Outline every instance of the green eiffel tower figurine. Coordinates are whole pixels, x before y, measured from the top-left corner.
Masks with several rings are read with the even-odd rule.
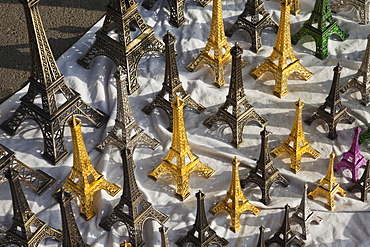
[[[343,32],[339,26],[337,25],[337,21],[331,16],[330,1],[328,0],[316,0],[312,13],[309,19],[305,22],[304,22],[303,26],[296,34],[292,36],[292,44],[296,45],[301,38],[306,35],[312,36],[315,41],[316,45],[316,51],[315,56],[322,60],[326,58],[329,54],[328,49],[328,45],[329,37],[334,33],[338,35],[341,39],[343,41],[347,39],[349,35]]]

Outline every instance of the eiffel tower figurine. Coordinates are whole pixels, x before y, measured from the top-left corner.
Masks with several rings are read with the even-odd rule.
[[[260,187],[262,193],[262,197],[261,202],[266,205],[270,203],[270,189],[273,183],[278,182],[282,183],[286,188],[290,183],[286,178],[281,175],[279,170],[274,166],[269,156],[268,137],[271,134],[264,127],[264,130],[260,132],[261,138],[261,150],[259,159],[257,163],[256,167],[251,170],[248,177],[241,179],[241,184],[242,188],[245,188],[247,183],[252,182],[256,184]]]
[[[97,150],[102,152],[107,145],[112,145],[116,146],[120,150],[126,148],[133,150],[139,145],[145,145],[151,147],[154,151],[160,144],[158,140],[147,135],[138,125],[132,113],[132,109],[129,101],[126,87],[124,85],[127,78],[121,66],[119,66],[114,74],[116,80],[117,88],[117,113],[114,127],[108,135],[96,148]]]
[[[201,162],[198,157],[192,152],[187,139],[183,113],[184,101],[177,95],[176,99],[171,103],[173,108],[173,125],[172,144],[168,154],[159,166],[152,171],[148,176],[156,181],[162,174],[170,173],[176,182],[176,197],[183,201],[190,195],[189,182],[190,174],[195,171],[199,171],[203,177],[208,178],[214,174],[214,170]]]
[[[243,129],[246,124],[250,121],[256,121],[260,126],[264,126],[269,122],[264,118],[262,117],[255,111],[253,106],[248,103],[244,90],[242,75],[242,68],[241,55],[243,52],[237,43],[231,48],[230,52],[232,55],[232,68],[230,86],[228,95],[226,96],[226,100],[224,104],[220,106],[216,114],[205,120],[203,124],[210,129],[216,122],[222,121],[226,122],[232,130],[232,139],[231,144],[236,148],[240,147],[243,143]],[[228,110],[231,106],[232,110]]]
[[[52,238],[60,242],[62,238],[62,233],[61,231],[51,227],[36,217],[35,213],[32,212],[30,207],[25,196],[19,180],[19,174],[16,170],[8,169],[5,173],[5,177],[8,179],[12,196],[13,208],[12,226],[6,231],[6,235],[0,241],[0,247],[13,246],[38,246],[41,241],[46,238]]]
[[[32,119],[36,121],[40,127],[43,134],[44,142],[44,148],[43,157],[51,163],[55,165],[64,159],[68,153],[65,146],[64,139],[64,126],[67,119],[74,114],[82,115],[92,122],[96,127],[100,127],[108,120],[108,116],[102,112],[93,108],[82,100],[79,93],[68,87],[64,80],[64,76],[60,72],[51,51],[42,23],[38,8],[38,4],[39,0],[20,0],[24,7],[26,16],[30,48],[31,62],[31,74],[28,80],[29,84],[29,88],[27,94],[21,98],[20,106],[16,110],[9,119],[2,123],[0,127],[6,132],[11,135],[15,134],[21,123],[28,119]],[[42,106],[35,104],[35,100],[39,95],[42,102]],[[56,99],[60,96],[65,98],[64,104]]]
[[[132,245],[125,240],[124,243],[120,244],[120,247],[132,247]]]
[[[304,121],[310,126],[314,120],[318,119],[322,119],[327,123],[329,128],[329,132],[328,137],[333,140],[337,138],[337,134],[336,129],[337,124],[341,122],[350,124],[354,122],[355,118],[348,114],[347,108],[342,105],[341,100],[340,93],[339,95],[340,76],[342,68],[339,62],[338,65],[333,69],[334,73],[333,80],[329,94],[325,101],[317,110],[312,116]]]
[[[354,185],[349,188],[348,189],[349,192],[351,192],[355,190],[359,190],[361,193],[361,199],[363,202],[367,201],[367,196],[368,192],[370,189],[370,179],[369,170],[370,161],[367,161],[366,167],[364,172],[362,176]]]
[[[186,236],[183,237],[176,241],[176,245],[181,246],[186,246],[185,243],[191,243],[195,246],[200,247],[208,247],[211,243],[216,244],[221,247],[227,246],[230,243],[224,238],[222,238],[216,234],[216,233],[210,226],[207,219],[204,206],[204,202],[205,194],[200,190],[196,193],[197,203],[197,211],[195,223],[192,229],[188,231]]]
[[[243,29],[247,31],[251,38],[252,43],[251,50],[256,53],[262,49],[262,44],[261,35],[263,29],[272,29],[276,34],[278,30],[278,26],[276,22],[272,19],[270,15],[266,10],[264,6],[263,0],[247,0],[244,10],[238,17],[237,21],[228,29],[227,29],[225,33],[227,37],[231,37],[235,31],[239,29]]]
[[[370,60],[370,35],[368,35],[367,40],[367,44],[365,52],[363,56],[362,64],[361,65],[359,69],[355,75],[354,78],[350,79],[348,83],[341,88],[340,90],[342,93],[346,92],[349,88],[354,87],[358,89],[360,91],[362,98],[359,102],[365,106],[367,106],[370,102],[370,88],[368,85],[369,81],[370,65],[369,58]],[[362,76],[362,82],[360,79]]]
[[[261,225],[259,229],[260,229],[260,233],[258,242],[256,247],[264,247],[266,246],[265,243],[264,235],[265,227]]]
[[[134,170],[135,165],[133,158],[133,153],[128,149],[120,150],[123,163],[123,175],[124,181],[123,192],[119,203],[115,207],[112,213],[99,224],[102,228],[108,231],[117,222],[123,222],[126,226],[131,240],[131,244],[135,247],[139,247],[144,245],[143,229],[145,221],[152,218],[162,225],[170,218],[161,212],[155,209],[150,202],[149,202],[144,198],[144,194],[140,191],[137,185]],[[139,211],[140,206],[141,210]]]
[[[369,15],[370,0],[339,0],[337,3],[332,6],[331,7],[331,11],[334,13],[338,13],[340,8],[345,5],[351,5],[356,8],[359,12],[359,18],[360,16],[359,24],[366,25],[370,24]]]
[[[365,161],[363,154],[362,156],[358,147],[359,145],[359,137],[361,130],[358,126],[354,130],[354,136],[351,147],[348,151],[344,153],[342,158],[340,162],[334,166],[334,170],[336,171],[343,167],[348,169],[351,171],[352,175],[352,181],[356,182],[357,181],[359,180],[358,174],[360,167],[365,166],[366,166],[366,159]]]
[[[25,164],[19,160],[15,157],[15,153],[0,143],[0,185],[6,181],[4,174],[5,170],[10,168],[17,171],[19,174],[19,178],[21,182],[23,182],[29,186],[41,196],[55,181],[55,179],[46,173],[41,170],[35,170]]]
[[[89,247],[91,246],[85,243],[82,238],[75,220],[72,209],[71,202],[72,198],[72,194],[67,191],[64,191],[63,188],[53,195],[54,199],[59,203],[61,212],[63,229],[62,247]]]
[[[168,231],[169,229],[163,225],[159,228],[159,231],[161,235],[161,247],[170,247],[170,243],[168,237]]]
[[[261,210],[249,202],[249,201],[244,195],[241,189],[240,183],[239,170],[239,166],[240,162],[235,156],[231,163],[232,165],[232,176],[229,189],[224,199],[209,211],[214,215],[221,210],[224,210],[228,212],[231,218],[231,224],[230,229],[234,232],[239,231],[241,227],[240,224],[240,219],[241,215],[246,211],[251,211],[254,215],[258,215]]]
[[[175,98],[178,94],[183,101],[184,99],[185,106],[188,107],[193,108],[199,113],[203,112],[205,108],[204,106],[196,102],[190,95],[183,87],[179,77],[176,59],[176,52],[174,46],[175,40],[176,42],[176,37],[170,33],[169,29],[166,34],[162,37],[165,44],[165,56],[166,60],[165,77],[164,81],[162,85],[162,90],[158,93],[153,101],[149,104],[143,108],[143,112],[149,115],[153,109],[157,107],[161,108],[166,112],[168,117],[170,121],[170,125],[169,130],[172,131],[173,120],[172,117],[173,113],[172,110],[171,103]],[[169,99],[166,99],[167,94]]]
[[[227,64],[231,62],[230,47],[227,42],[225,34],[223,21],[222,10],[222,0],[213,0],[212,14],[212,18],[210,30],[210,35],[207,43],[204,49],[200,53],[195,60],[185,67],[190,71],[194,71],[200,64],[206,64],[210,66],[214,73],[215,78],[213,84],[219,88],[225,84],[224,75],[224,71]]]
[[[329,54],[328,49],[328,44],[330,36],[335,33],[339,36],[342,41],[346,40],[349,35],[343,32],[338,25],[336,20],[334,20],[331,14],[330,7],[330,0],[316,0],[312,13],[309,19],[304,22],[303,26],[296,34],[292,36],[292,43],[296,45],[301,38],[306,35],[312,36],[315,41],[316,45],[316,51],[315,56],[322,60],[326,58]]]
[[[312,212],[308,205],[307,200],[307,188],[308,188],[307,184],[305,184],[301,202],[295,209],[294,213],[293,214],[290,218],[290,223],[294,223],[293,222],[297,223],[301,226],[302,230],[302,237],[305,241],[307,239],[309,224],[310,226],[311,222],[315,222],[319,225],[323,219],[315,214],[316,213]]]
[[[290,157],[291,161],[290,169],[293,173],[297,174],[301,169],[301,159],[303,154],[308,153],[315,159],[319,157],[320,153],[316,149],[312,148],[305,138],[304,133],[302,126],[302,110],[304,103],[299,99],[295,102],[296,112],[293,124],[292,129],[288,137],[279,147],[274,149],[271,153],[272,156],[275,157],[279,156],[281,153],[287,152]]]
[[[330,155],[330,160],[327,172],[325,177],[319,181],[319,183],[316,189],[308,194],[308,197],[313,200],[317,197],[318,194],[322,194],[326,197],[328,201],[326,205],[325,206],[326,208],[332,211],[336,208],[335,204],[334,197],[337,192],[340,196],[345,197],[346,193],[340,186],[340,184],[336,182],[334,175],[334,171],[333,166],[334,162],[335,154],[333,151]]]
[[[137,80],[137,67],[142,56],[147,53],[155,51],[163,55],[164,45],[158,38],[154,36],[154,29],[146,24],[138,10],[138,3],[134,0],[109,0],[107,7],[107,11],[103,25],[96,33],[96,40],[80,59],[77,62],[86,69],[90,68],[91,61],[96,57],[102,55],[106,56],[112,59],[117,66],[122,66],[126,74],[128,75],[127,82],[128,93],[131,94],[137,90],[140,86]],[[108,33],[115,28],[119,36],[117,40],[109,37]],[[135,30],[140,33],[136,38],[132,38],[130,32],[131,30]]]
[[[115,196],[121,189],[120,187],[105,180],[104,176],[95,170],[93,165],[91,164],[84,142],[81,130],[82,121],[74,116],[67,122],[71,130],[73,149],[73,164],[71,174],[67,177],[63,187],[65,190],[70,192],[80,200],[80,215],[86,220],[91,219],[95,214],[93,207],[93,198],[95,193],[103,188],[111,196]]]
[[[286,204],[285,209],[284,218],[282,226],[280,228],[270,239],[266,240],[265,244],[268,246],[273,243],[277,243],[280,246],[293,246],[291,245],[298,246],[305,246],[305,242],[298,238],[292,230],[290,226],[289,217],[289,206],[290,205]]]
[[[288,94],[287,83],[288,79],[292,73],[297,72],[303,78],[301,79],[307,80],[312,77],[313,74],[303,67],[299,61],[294,54],[293,49],[291,44],[290,29],[290,16],[289,12],[292,4],[290,0],[280,0],[281,13],[280,18],[279,28],[277,34],[276,42],[272,52],[270,56],[266,58],[264,62],[260,66],[250,73],[251,76],[257,80],[266,72],[270,71],[274,75],[275,79],[275,86],[273,94],[278,97],[281,98]]]
[[[169,23],[177,28],[184,24],[185,20],[184,13],[184,11],[186,0],[167,0],[169,7],[170,15],[169,13],[170,18]],[[153,9],[154,4],[159,0],[145,0],[142,4],[143,7],[149,10]],[[204,7],[212,0],[196,0]]]

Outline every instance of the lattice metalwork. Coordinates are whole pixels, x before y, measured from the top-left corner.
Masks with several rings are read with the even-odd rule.
[[[340,76],[342,69],[341,65],[339,64],[333,69],[334,73],[333,79],[330,91],[328,96],[325,101],[317,110],[312,116],[304,121],[309,125],[311,125],[313,121],[317,119],[321,119],[325,121],[329,128],[329,132],[328,137],[333,140],[337,138],[336,127],[338,123],[345,123],[350,124],[354,122],[355,118],[348,114],[347,107],[342,106],[339,90],[340,80]]]
[[[0,241],[0,247],[15,246],[25,247],[32,246],[38,246],[40,242],[46,238],[52,238],[58,241],[62,241],[62,231],[56,229],[51,227],[37,217],[31,210],[28,203],[20,183],[19,173],[17,171],[10,168],[5,171],[5,176],[9,182],[13,205],[13,211],[12,224],[10,228],[6,231],[6,235]]]
[[[354,7],[358,10],[359,14],[359,24],[366,25],[370,24],[369,16],[370,4],[370,0],[339,0],[335,5],[331,6],[331,11],[334,13],[338,13],[340,8],[345,5],[350,5]]]
[[[247,0],[244,10],[238,17],[237,21],[228,29],[227,29],[225,33],[227,37],[231,37],[235,31],[239,29],[243,29],[247,31],[251,38],[252,43],[251,50],[256,53],[262,49],[262,45],[261,34],[264,29],[272,29],[276,34],[278,30],[278,26],[276,22],[272,19],[270,15],[266,10],[264,6],[263,0]]]
[[[248,199],[244,195],[240,185],[239,168],[240,161],[235,157],[234,157],[231,163],[232,165],[232,176],[229,189],[225,197],[214,207],[210,211],[214,216],[218,212],[222,210],[227,211],[230,216],[231,220],[231,224],[230,229],[234,232],[239,231],[241,227],[240,222],[240,218],[242,214],[246,211],[251,211],[254,215],[258,215],[261,210],[257,207],[250,203]]]
[[[106,230],[109,231],[112,226],[117,222],[121,222],[125,224],[127,228],[131,240],[131,244],[135,247],[139,247],[144,245],[143,227],[146,220],[151,219],[155,220],[162,225],[170,218],[161,212],[155,209],[150,202],[149,202],[144,198],[144,194],[138,188],[135,176],[134,169],[135,166],[133,158],[133,153],[128,149],[120,149],[123,165],[123,178],[124,182],[123,191],[120,201],[115,207],[111,215],[101,221],[100,226]],[[141,209],[139,210],[139,205]]]
[[[163,55],[164,49],[164,45],[158,38],[154,36],[154,32],[153,28],[147,25],[138,11],[138,3],[134,0],[109,0],[105,18],[103,25],[95,34],[96,40],[85,53],[77,62],[86,69],[89,69],[92,61],[95,57],[102,55],[109,57],[118,66],[122,66],[127,77],[127,90],[130,95],[137,90],[140,86],[137,79],[137,67],[142,56],[149,52],[157,52]],[[116,40],[109,36],[109,31],[115,30],[118,35],[118,39]],[[134,37],[131,33],[133,29],[140,33],[138,36]]]
[[[284,246],[289,247],[293,245],[294,246],[305,246],[305,242],[298,238],[292,230],[290,226],[289,215],[289,206],[290,205],[286,204],[285,209],[283,223],[279,230],[269,239],[264,243],[268,246],[273,243],[277,243],[280,246]]]
[[[135,119],[132,113],[132,109],[128,98],[128,94],[125,85],[127,77],[120,65],[117,70],[114,74],[116,80],[117,88],[117,113],[114,126],[107,136],[96,148],[99,151],[103,151],[107,145],[114,145],[120,150],[125,148],[129,149],[133,151],[137,146],[150,146],[153,150],[158,147],[160,143],[157,139],[151,137],[147,134],[140,128]]]
[[[204,64],[209,65],[213,71],[215,77],[213,83],[215,86],[220,87],[225,84],[224,75],[224,71],[227,64],[231,62],[230,47],[227,42],[225,34],[223,21],[222,10],[222,0],[213,0],[212,15],[211,25],[210,30],[210,34],[208,38],[208,41],[204,49],[200,53],[195,60],[185,67],[190,71],[194,71],[199,65]]]
[[[95,170],[94,166],[91,163],[86,149],[81,130],[82,121],[74,116],[67,122],[71,130],[73,149],[73,164],[71,174],[67,177],[63,187],[65,190],[70,192],[80,200],[80,215],[86,220],[91,219],[95,214],[93,204],[94,194],[103,188],[110,196],[115,196],[121,189],[120,187],[105,180],[104,176]]]
[[[290,0],[280,0],[280,6],[281,10],[279,28],[277,34],[276,42],[273,50],[270,56],[266,58],[264,62],[260,66],[250,73],[251,76],[257,80],[266,72],[270,71],[274,75],[275,81],[275,86],[273,94],[280,98],[282,98],[288,94],[288,90],[287,83],[289,78],[291,74],[295,72],[299,74],[303,80],[307,80],[314,75],[301,65],[300,61],[296,57],[293,51],[291,40],[290,29],[290,9],[292,4]]]
[[[287,152],[290,157],[291,161],[290,169],[294,174],[298,173],[301,169],[301,159],[303,154],[307,153],[311,155],[315,159],[319,157],[320,153],[309,144],[305,137],[302,125],[302,110],[304,103],[299,99],[295,104],[296,111],[292,129],[288,137],[279,147],[274,149],[271,153],[272,156],[275,157],[279,156],[281,153]]]
[[[295,210],[290,218],[290,223],[294,222],[300,225],[302,230],[302,234],[301,235],[304,240],[308,239],[307,238],[309,226],[312,222],[315,222],[316,224],[320,224],[323,219],[315,214],[316,213],[312,212],[308,205],[307,200],[307,188],[309,187],[305,183],[301,202],[295,209]]]
[[[330,9],[330,0],[316,0],[312,13],[309,19],[304,22],[303,26],[296,34],[292,36],[292,43],[296,45],[301,38],[306,35],[312,36],[315,41],[316,45],[316,51],[315,56],[321,59],[325,59],[329,54],[328,49],[328,45],[329,39],[332,34],[337,34],[341,40],[346,40],[349,35],[344,32],[338,25],[336,20],[332,17]]]
[[[261,138],[261,150],[259,159],[255,168],[252,169],[247,177],[241,180],[241,184],[242,188],[245,188],[247,183],[252,182],[258,185],[262,193],[262,197],[261,201],[266,205],[270,203],[271,199],[270,198],[270,189],[273,183],[278,182],[282,183],[286,188],[290,183],[286,178],[281,175],[279,170],[274,166],[270,158],[268,143],[268,136],[271,134],[264,127],[264,130],[260,132]]]
[[[327,172],[325,177],[319,181],[319,183],[316,189],[308,194],[308,197],[313,200],[320,194],[327,198],[327,205],[326,203],[325,207],[330,210],[333,211],[336,207],[334,198],[335,194],[338,194],[343,197],[346,195],[346,191],[340,187],[340,184],[336,182],[334,175],[334,171],[333,166],[334,162],[335,154],[333,151],[330,155],[330,160]]]
[[[361,178],[352,186],[348,188],[348,191],[351,192],[357,190],[359,190],[361,193],[361,199],[363,202],[367,201],[367,195],[370,189],[370,177],[369,170],[370,161],[367,161],[366,167],[364,172]]]
[[[29,78],[29,88],[27,94],[21,98],[20,106],[16,110],[9,119],[2,123],[0,127],[10,135],[14,135],[21,123],[28,119],[32,119],[36,121],[40,127],[43,134],[44,142],[44,148],[43,157],[54,165],[58,163],[66,157],[68,153],[65,146],[64,139],[64,126],[67,119],[72,115],[80,115],[85,117],[97,127],[101,126],[108,120],[108,116],[99,110],[93,108],[82,100],[79,93],[68,87],[64,80],[64,76],[60,73],[49,45],[41,19],[38,7],[39,0],[19,0],[24,7],[27,23],[30,48],[31,64],[31,74]],[[42,101],[41,107],[33,102],[38,99],[38,96]],[[64,98],[64,103],[58,98]]]
[[[244,142],[243,137],[243,131],[244,127],[248,122],[253,121],[257,122],[260,126],[264,126],[269,122],[255,111],[253,106],[248,103],[244,90],[244,86],[242,76],[242,66],[241,55],[243,51],[237,44],[229,51],[232,55],[232,71],[229,91],[224,104],[219,107],[218,111],[203,123],[206,127],[211,128],[216,122],[223,121],[228,124],[232,131],[232,139],[231,144],[238,149]]]
[[[173,119],[173,111],[171,106],[171,102],[175,99],[176,95],[180,97],[184,101],[185,107],[192,108],[196,110],[199,113],[203,112],[206,108],[204,106],[196,102],[186,90],[183,87],[179,77],[176,58],[177,52],[175,51],[174,44],[176,40],[176,37],[170,33],[169,29],[166,34],[162,37],[165,44],[165,57],[166,59],[165,76],[161,91],[156,95],[153,101],[142,109],[143,112],[149,115],[156,107],[163,109],[166,113],[169,119],[170,125],[167,130],[172,131]]]
[[[192,229],[188,231],[187,235],[183,237],[176,241],[176,245],[181,247],[185,246],[190,243],[198,247],[208,247],[210,243],[217,244],[221,247],[229,245],[229,242],[224,238],[222,238],[216,234],[216,233],[210,226],[207,219],[204,206],[204,202],[205,194],[201,191],[196,192],[197,204],[197,210],[196,219]]]
[[[4,172],[8,169],[12,169],[18,172],[20,181],[23,182],[29,186],[41,196],[55,181],[55,179],[46,173],[41,170],[35,170],[20,161],[15,157],[15,153],[0,143],[0,185],[6,181],[6,179],[4,176]]]
[[[192,152],[187,139],[183,113],[184,101],[177,96],[176,99],[171,103],[173,108],[173,126],[172,143],[168,155],[163,160],[161,164],[151,172],[148,176],[156,181],[162,174],[169,173],[176,180],[176,190],[175,194],[177,198],[183,201],[190,196],[189,181],[190,174],[195,171],[199,171],[203,177],[208,178],[214,174],[214,170],[200,161],[199,157]]]
[[[370,88],[369,84],[370,62],[370,35],[368,35],[367,40],[367,44],[365,52],[363,56],[362,64],[361,65],[359,69],[355,75],[354,78],[350,79],[348,83],[343,86],[340,90],[342,93],[346,92],[349,88],[354,87],[356,88],[360,91],[362,98],[359,102],[365,106],[367,106],[370,102]],[[360,79],[362,76],[362,80]]]

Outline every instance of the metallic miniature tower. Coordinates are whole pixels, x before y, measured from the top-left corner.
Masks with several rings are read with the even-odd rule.
[[[342,41],[346,40],[349,35],[343,32],[338,25],[336,20],[334,20],[331,14],[330,5],[330,0],[316,0],[312,13],[309,19],[304,22],[303,26],[296,34],[292,36],[292,43],[297,44],[301,37],[307,35],[312,36],[315,41],[316,45],[316,51],[315,56],[321,59],[325,59],[329,55],[328,48],[328,42],[331,35],[335,33],[339,36]]]
[[[367,196],[368,192],[370,189],[370,179],[369,170],[370,161],[367,161],[366,167],[364,172],[362,176],[354,185],[349,188],[348,189],[349,192],[351,192],[355,190],[359,190],[361,193],[361,199],[363,202],[367,201]]]
[[[234,157],[231,163],[232,165],[232,176],[229,189],[224,199],[209,211],[214,215],[221,210],[224,210],[228,212],[231,218],[231,224],[230,229],[234,232],[239,231],[241,227],[240,224],[240,216],[246,211],[251,211],[254,215],[258,215],[261,210],[249,202],[249,201],[244,195],[240,185],[239,168],[240,161],[235,157]]]
[[[289,217],[289,207],[286,203],[283,223],[281,227],[270,239],[266,240],[265,244],[268,246],[273,243],[276,243],[281,246],[290,246],[294,244],[296,246],[305,246],[305,243],[295,235],[290,226]]]
[[[128,149],[120,150],[123,163],[123,175],[124,181],[123,192],[119,203],[115,207],[110,216],[101,221],[100,226],[106,230],[109,231],[112,226],[117,222],[123,222],[126,226],[131,240],[131,244],[135,247],[140,247],[144,245],[143,229],[145,221],[149,219],[155,220],[162,225],[170,218],[161,212],[155,209],[150,202],[149,202],[144,198],[144,194],[140,191],[137,185],[134,170],[135,165],[133,158],[133,153]],[[139,206],[141,206],[141,211],[139,211]]]
[[[120,244],[120,247],[132,247],[131,243],[128,243],[125,239],[124,243]]]
[[[40,195],[44,193],[55,181],[55,179],[46,173],[41,170],[35,170],[31,168],[19,160],[15,157],[15,153],[0,143],[0,185],[6,181],[4,176],[4,172],[8,169],[13,169],[19,173],[19,181],[23,182],[29,186]]]
[[[96,40],[86,52],[77,62],[85,68],[89,69],[91,61],[96,57],[102,55],[106,56],[112,59],[115,64],[123,67],[125,74],[128,74],[127,83],[128,93],[131,94],[137,90],[140,86],[137,80],[137,68],[140,60],[143,55],[149,52],[155,51],[162,54],[164,50],[163,44],[158,38],[154,36],[154,32],[153,28],[147,25],[138,11],[138,3],[134,0],[109,0],[109,4],[107,6],[107,10],[104,22],[102,28],[96,32]],[[109,37],[108,33],[114,29],[116,29],[118,36],[118,40]],[[140,33],[136,38],[132,39],[130,32],[132,30],[136,30],[137,27]]]
[[[227,123],[232,130],[232,139],[231,144],[236,148],[240,147],[243,143],[243,130],[245,125],[250,121],[256,121],[260,126],[264,126],[269,122],[264,118],[262,117],[255,111],[253,106],[248,103],[244,90],[242,75],[242,68],[241,55],[243,52],[236,42],[234,47],[231,48],[230,52],[232,55],[232,71],[229,92],[227,96],[224,104],[220,106],[216,114],[205,120],[203,124],[210,129],[217,121],[223,121]]]
[[[63,231],[62,246],[65,247],[88,247],[91,245],[85,244],[82,238],[75,220],[72,209],[71,202],[72,198],[72,194],[66,191],[65,192],[63,188],[53,195],[54,199],[59,203],[61,212],[62,220]]]
[[[19,174],[16,170],[9,169],[4,173],[9,182],[12,197],[13,207],[13,212],[12,223],[11,227],[7,230],[6,235],[0,241],[0,247],[13,246],[37,246],[43,239],[48,238],[52,238],[60,242],[62,238],[62,233],[61,231],[51,227],[44,222],[37,218],[35,214],[31,210],[28,203],[21,186],[19,179]]]
[[[302,126],[302,110],[304,103],[299,99],[295,103],[296,111],[292,129],[288,137],[279,147],[274,149],[271,153],[272,157],[276,157],[282,153],[286,152],[289,154],[291,161],[290,170],[294,173],[298,173],[301,169],[301,159],[303,154],[308,153],[315,159],[319,157],[320,153],[316,149],[312,148],[305,138],[304,133]]]
[[[204,49],[200,53],[195,60],[185,67],[190,71],[194,71],[200,64],[206,64],[210,66],[214,73],[215,78],[213,84],[219,88],[225,84],[224,75],[224,71],[227,64],[231,62],[230,47],[227,42],[225,34],[223,21],[222,10],[222,0],[213,0],[212,14],[212,18],[210,30],[210,35],[207,43]]]
[[[149,115],[153,109],[157,107],[161,108],[166,112],[169,119],[170,125],[169,130],[172,131],[173,119],[172,120],[173,115],[171,103],[175,98],[178,94],[184,102],[185,106],[195,109],[200,114],[205,108],[204,106],[196,102],[190,95],[183,87],[179,77],[176,59],[177,52],[175,51],[174,44],[177,38],[169,32],[171,31],[167,31],[167,33],[163,36],[163,40],[165,44],[165,54],[166,62],[165,73],[165,77],[164,81],[162,85],[162,90],[158,93],[153,101],[149,104],[143,108],[143,112]],[[168,93],[168,100],[165,98]]]
[[[327,198],[328,202],[325,206],[326,208],[332,211],[336,208],[335,204],[334,197],[337,192],[340,196],[344,197],[346,195],[346,191],[340,187],[340,184],[336,182],[334,175],[334,171],[333,166],[334,162],[335,154],[333,151],[330,155],[330,160],[327,172],[325,177],[319,181],[319,183],[316,189],[308,194],[308,197],[313,200],[317,197],[318,193],[323,195]]]
[[[238,17],[237,21],[226,31],[226,36],[231,37],[235,31],[239,29],[243,29],[247,31],[251,38],[252,42],[251,51],[256,53],[262,49],[262,45],[261,34],[263,29],[272,29],[276,34],[278,30],[278,26],[276,22],[272,19],[270,15],[266,10],[264,6],[263,0],[247,0],[244,10]]]
[[[303,78],[301,79],[307,80],[312,77],[313,74],[303,67],[299,61],[294,54],[291,42],[290,29],[290,9],[292,4],[290,0],[280,0],[281,13],[279,27],[277,34],[276,42],[273,50],[270,56],[266,58],[264,62],[260,66],[250,73],[251,76],[257,80],[266,72],[269,71],[274,75],[275,79],[275,86],[273,94],[278,97],[281,98],[288,94],[287,82],[289,77],[292,73],[297,72]]]
[[[71,130],[73,149],[73,164],[71,174],[67,177],[63,187],[65,190],[70,192],[80,200],[80,215],[86,220],[91,219],[95,214],[93,207],[93,197],[96,192],[103,189],[111,196],[115,196],[121,189],[120,187],[105,180],[104,176],[95,170],[93,165],[91,164],[84,142],[81,130],[82,122],[74,116],[67,122]]]
[[[249,176],[241,180],[241,184],[242,188],[245,188],[247,183],[252,182],[256,184],[260,187],[262,193],[262,197],[261,201],[266,205],[270,203],[270,189],[273,183],[278,182],[282,183],[286,188],[290,183],[286,178],[281,175],[279,170],[274,166],[269,156],[268,137],[271,134],[264,127],[264,130],[260,132],[261,138],[261,150],[259,159],[257,163],[256,167],[251,170]]]
[[[359,145],[359,137],[361,130],[358,126],[354,130],[354,136],[351,147],[348,151],[344,153],[342,158],[339,163],[334,166],[334,170],[336,171],[343,167],[348,169],[351,171],[352,175],[352,181],[357,182],[355,181],[359,181],[358,172],[361,166],[366,166],[366,161],[363,155],[362,156],[358,147]]]
[[[265,227],[261,225],[260,228],[260,233],[258,242],[256,247],[264,247],[266,246],[265,243],[264,235]]]
[[[117,113],[114,126],[107,136],[96,148],[99,151],[103,151],[107,145],[112,145],[116,146],[120,150],[127,148],[133,150],[139,145],[145,145],[151,147],[153,150],[158,147],[160,143],[156,138],[152,138],[141,129],[138,125],[133,115],[130,103],[128,97],[127,90],[124,84],[128,76],[125,75],[121,66],[119,66],[117,70],[114,74],[116,80],[117,88]]]
[[[216,172],[214,170],[201,162],[198,156],[197,156],[192,152],[187,139],[183,113],[184,101],[177,96],[176,99],[171,103],[173,108],[173,126],[172,143],[168,155],[163,159],[162,163],[149,174],[147,175],[156,181],[162,174],[169,173],[172,175],[176,182],[176,190],[175,194],[177,198],[183,201],[190,195],[189,182],[190,174],[195,171],[199,171],[206,179],[211,176]]]
[[[177,28],[184,24],[185,20],[184,13],[184,9],[186,1],[187,0],[167,0],[169,7],[170,15],[169,13],[170,17],[169,23]],[[149,10],[151,10],[156,2],[158,1],[156,0],[145,0],[142,4],[143,7]],[[196,0],[204,7],[212,0]]]
[[[341,88],[340,90],[342,93],[346,92],[349,88],[354,87],[355,87],[360,91],[362,98],[359,102],[365,106],[367,106],[370,102],[370,86],[368,86],[369,81],[370,65],[370,35],[368,35],[367,40],[367,44],[365,52],[363,56],[362,64],[361,65],[359,69],[355,75],[354,78],[350,79],[348,83]],[[360,79],[362,76],[362,82]]]
[[[356,8],[359,12],[359,18],[360,16],[359,24],[367,25],[370,24],[369,15],[370,0],[339,0],[335,5],[331,6],[331,11],[334,13],[338,13],[340,8],[345,5],[349,5],[349,4]]]
[[[170,243],[168,237],[168,229],[169,231],[168,227],[166,227],[162,225],[159,229],[159,231],[161,235],[161,247],[170,247]]]
[[[319,225],[323,219],[315,214],[316,213],[312,212],[308,205],[307,200],[307,188],[308,188],[307,184],[305,184],[301,202],[295,209],[294,213],[293,214],[290,218],[290,223],[294,223],[293,222],[297,223],[301,226],[302,230],[302,238],[306,240],[307,238],[309,226],[311,222],[315,222]]]
[[[340,76],[342,69],[341,65],[339,64],[333,69],[334,73],[333,80],[329,94],[325,101],[317,110],[312,116],[304,121],[310,126],[314,120],[318,119],[322,119],[327,123],[329,128],[329,132],[328,137],[333,140],[337,138],[336,128],[337,124],[341,122],[350,124],[354,122],[355,118],[348,114],[347,108],[342,105],[341,100],[340,93],[339,95]],[[327,107],[329,110],[327,111]]]
[[[196,193],[197,201],[197,211],[195,223],[192,229],[188,231],[187,235],[183,237],[176,241],[176,245],[182,247],[186,243],[191,243],[198,247],[208,247],[212,243],[217,244],[221,247],[227,246],[230,243],[225,239],[220,237],[216,233],[210,226],[207,219],[205,210],[204,206],[204,202],[205,194],[200,191]]]
[[[36,121],[40,127],[43,134],[44,142],[44,148],[43,157],[51,163],[55,165],[66,157],[68,153],[65,146],[64,139],[64,127],[66,120],[70,118],[74,113],[85,117],[97,127],[101,126],[108,120],[108,116],[100,111],[93,108],[82,100],[79,93],[68,87],[64,80],[64,76],[60,73],[46,37],[38,7],[39,0],[19,0],[24,7],[27,23],[30,48],[31,64],[31,74],[28,80],[29,84],[29,88],[27,94],[21,98],[20,105],[8,120],[1,124],[1,128],[10,135],[14,135],[21,123],[28,119],[32,119]],[[38,95],[41,100],[41,106],[34,103],[38,101]],[[62,97],[65,100],[64,103],[57,99]]]

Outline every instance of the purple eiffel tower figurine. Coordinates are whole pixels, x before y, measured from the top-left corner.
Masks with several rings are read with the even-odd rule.
[[[336,165],[334,166],[334,170],[338,170],[340,168],[344,167],[350,169],[352,174],[352,180],[355,182],[359,180],[358,173],[359,168],[363,166],[366,166],[366,161],[362,155],[361,156],[360,151],[358,147],[359,143],[359,137],[361,130],[358,126],[354,130],[354,138],[351,147],[348,151],[344,153],[342,158],[340,162]]]

